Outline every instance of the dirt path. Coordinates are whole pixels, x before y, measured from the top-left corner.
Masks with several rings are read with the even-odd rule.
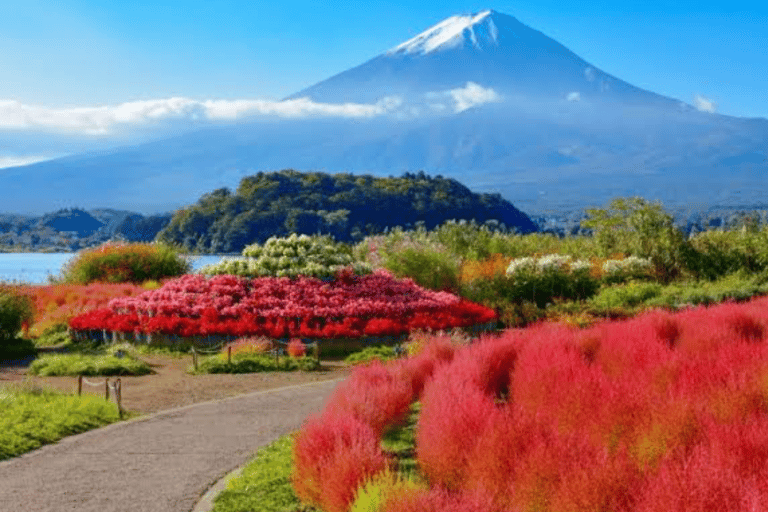
[[[0,509],[4,512],[189,512],[210,486],[231,471],[245,463],[256,449],[297,428],[309,414],[319,411],[339,380],[333,380],[267,390],[175,409],[66,438],[62,441],[0,464]]]

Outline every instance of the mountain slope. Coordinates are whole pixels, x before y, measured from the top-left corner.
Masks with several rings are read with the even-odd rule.
[[[640,89],[618,79],[588,63],[557,42],[520,22],[514,17],[490,10],[474,15],[460,15],[449,18],[411,39],[361,65],[341,73],[288,97],[291,98],[307,97],[321,102],[374,102],[383,97],[398,95],[408,97],[464,87],[467,82],[475,82],[505,95],[522,96],[528,99],[565,99],[574,94],[585,100],[619,101],[625,104],[639,104],[681,108],[680,102]]]

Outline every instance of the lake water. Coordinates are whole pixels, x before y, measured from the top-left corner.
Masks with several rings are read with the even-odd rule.
[[[0,253],[0,282],[21,282],[35,284],[48,284],[48,275],[57,276],[63,265],[73,257],[76,253]],[[206,265],[216,263],[223,257],[219,255],[206,255],[204,256],[184,256],[192,262],[192,269],[196,270]]]

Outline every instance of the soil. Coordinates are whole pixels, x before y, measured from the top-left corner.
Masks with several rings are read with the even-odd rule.
[[[121,376],[122,405],[125,410],[143,413],[151,413],[252,392],[299,384],[337,379],[348,376],[350,369],[341,363],[323,362],[319,371],[271,372],[244,374],[189,375],[186,370],[192,363],[191,356],[177,357],[165,355],[138,356],[153,368],[154,374],[142,376]],[[77,391],[77,377],[40,377],[25,374],[31,360],[0,364],[0,385],[24,382],[69,392]],[[86,377],[85,381],[100,384],[96,386],[83,385],[83,393],[104,394],[104,377]],[[117,378],[109,377],[111,383]]]

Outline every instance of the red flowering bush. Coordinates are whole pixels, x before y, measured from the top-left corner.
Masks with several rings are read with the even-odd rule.
[[[335,281],[327,283],[318,279],[301,277],[295,279],[266,277],[251,279],[225,275],[208,278],[198,275],[188,275],[168,281],[159,289],[146,292],[138,296],[110,300],[107,309],[91,311],[72,319],[70,327],[76,330],[114,330],[187,336],[202,335],[240,336],[251,335],[279,338],[293,337],[314,338],[355,338],[363,335],[378,336],[397,336],[418,328],[436,330],[452,327],[465,327],[490,321],[496,316],[492,310],[461,299],[449,293],[429,291],[419,287],[409,280],[397,280],[384,270],[374,274],[362,276],[345,274]]]
[[[303,357],[306,353],[306,347],[302,341],[298,339],[292,339],[287,346],[287,350],[288,354],[292,357],[297,358]]]

